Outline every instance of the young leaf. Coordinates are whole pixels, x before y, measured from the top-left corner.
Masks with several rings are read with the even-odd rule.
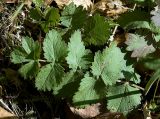
[[[125,115],[133,109],[138,105],[141,103],[141,94],[138,93],[140,93],[138,89],[131,87],[128,83],[124,83],[126,84],[115,86],[110,86],[108,91],[107,98],[108,99],[107,108],[112,112],[121,112],[125,114]]]
[[[62,78],[64,74],[64,70],[63,67],[62,67],[58,64],[51,63],[49,64],[48,64],[42,67],[36,78],[36,80],[35,84],[38,90],[41,90],[46,91],[46,90],[50,91],[54,89],[54,87],[55,87],[60,84]]]
[[[104,94],[105,91],[106,93],[106,88],[104,84],[104,83],[94,79],[95,78],[90,77],[87,73],[84,78],[81,81],[80,86],[78,90],[73,97],[73,103],[78,106],[81,107],[83,107],[89,104],[97,102],[97,101],[103,97],[104,97],[105,92]],[[100,92],[96,91],[98,90],[96,89],[101,90]]]
[[[143,39],[145,38],[138,35],[129,33],[129,34],[126,35],[126,42],[124,42],[128,45],[126,50],[129,51],[133,51],[131,55],[131,57],[136,57],[140,58],[141,57],[145,57],[146,55],[155,51],[155,49],[152,44],[149,45],[145,39]]]
[[[109,39],[110,33],[110,27],[109,23],[105,20],[106,19],[98,14],[94,15],[96,16],[90,17],[90,18],[86,23],[86,24],[84,29],[86,37],[85,41],[90,44],[97,45],[104,45],[107,41]]]
[[[118,79],[121,78],[122,72],[122,71],[124,68],[126,64],[124,59],[124,55],[119,48],[118,48],[116,43],[114,42],[112,43],[111,43],[110,47],[105,49],[102,53],[98,52],[97,51],[94,58],[94,62],[92,63],[92,67],[91,67],[93,75],[97,77],[97,78],[101,77],[106,85],[111,85],[115,84]]]
[[[84,55],[85,56],[89,54],[88,50],[86,50],[84,45],[82,41],[81,34],[82,33],[78,30],[76,31],[72,34],[72,35],[70,39],[70,41],[68,45],[68,48],[69,52],[67,57],[66,58],[68,65],[69,63],[69,68],[72,68],[75,72],[79,66],[80,69],[84,69],[88,63],[89,62],[85,61]]]
[[[45,60],[46,58],[48,62],[54,62],[64,58],[66,56],[67,50],[67,46],[65,42],[63,41],[62,40],[60,33],[59,33],[55,30],[54,29],[50,31],[49,32],[46,36],[44,40],[43,45],[44,54]]]

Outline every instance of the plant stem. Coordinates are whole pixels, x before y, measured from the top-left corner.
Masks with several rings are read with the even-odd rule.
[[[40,60],[37,61],[42,62],[47,62],[47,60],[38,59]]]
[[[14,20],[18,15],[25,4],[23,1],[20,6],[18,8],[13,14],[14,15],[10,17],[12,18],[10,18],[13,23]]]

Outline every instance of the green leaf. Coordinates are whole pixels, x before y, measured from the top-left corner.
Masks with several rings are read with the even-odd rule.
[[[44,2],[44,0],[33,0],[33,2],[37,7],[41,7]]]
[[[35,77],[37,74],[39,70],[39,62],[37,62],[33,60],[28,63],[22,66],[19,70],[20,73],[24,78],[25,79],[29,78],[27,77],[31,78]]]
[[[124,42],[128,45],[126,50],[129,51],[133,51],[131,55],[131,57],[136,57],[140,58],[141,57],[145,57],[146,55],[155,51],[155,49],[152,44],[148,44],[148,42],[143,38],[145,37],[138,36],[140,35],[128,33],[126,38],[126,42]]]
[[[38,8],[34,8],[30,9],[29,14],[32,19],[39,21],[41,21],[41,20],[43,17],[43,15],[40,8],[36,7]]]
[[[20,47],[15,47],[17,48],[14,48],[13,52],[11,54],[11,62],[13,62],[15,64],[26,62],[29,60],[26,59],[27,55],[27,54],[24,49]]]
[[[110,26],[108,22],[106,21],[104,17],[99,15],[100,14],[98,14],[94,15],[95,16],[89,18],[89,19],[86,23],[84,30],[86,37],[85,41],[90,44],[97,45],[104,45],[108,40],[110,36]]]
[[[22,46],[28,55],[29,54],[30,54],[34,47],[34,42],[32,38],[27,37],[23,37],[22,40]]]
[[[118,48],[116,43],[115,42],[111,43],[110,47],[105,49],[102,53],[98,52],[100,51],[96,52],[94,59],[94,62],[92,63],[92,67],[91,67],[93,75],[97,77],[97,78],[101,77],[106,85],[111,85],[115,84],[118,79],[121,78],[122,72],[122,71],[124,68],[126,64],[125,60],[124,59],[124,55],[119,48]]]
[[[65,42],[63,41],[62,40],[60,33],[59,33],[55,30],[54,29],[50,31],[49,32],[46,36],[44,40],[43,45],[44,54],[45,60],[46,58],[48,62],[54,62],[62,59],[66,56],[67,52],[67,46]]]
[[[134,11],[127,12],[121,15],[117,20],[118,24],[123,27],[126,28],[127,26],[127,25],[137,22],[138,23],[139,22],[143,22],[144,21],[149,22],[150,16],[149,12],[146,12],[138,10],[134,10]]]
[[[71,24],[72,18],[74,13],[76,9],[76,5],[73,3],[70,4],[66,6],[65,7],[62,12],[61,15],[62,15],[60,19],[61,20],[61,24],[67,27],[69,27]]]
[[[64,74],[64,70],[63,67],[62,67],[58,64],[57,64],[52,63],[48,64],[42,67],[36,78],[35,84],[38,90],[41,90],[46,91],[46,90],[50,91],[54,89],[54,87],[55,87],[60,84],[61,81]]]
[[[51,7],[47,10],[47,12],[45,18],[48,23],[49,21],[49,24],[50,28],[52,26],[54,26],[59,22],[60,18],[59,10],[57,8]]]
[[[83,107],[89,104],[94,103],[98,101],[102,98],[103,98],[105,93],[104,92],[106,91],[106,87],[105,87],[104,83],[100,82],[101,81],[96,80],[88,75],[87,73],[84,78],[81,81],[80,86],[78,90],[73,97],[73,102],[76,106]],[[96,90],[98,89],[99,91]]]
[[[70,4],[64,8],[64,9],[61,14],[62,14],[60,20],[61,20],[61,24],[67,27],[70,27],[75,30],[82,28],[87,18],[87,13],[83,8],[82,6],[76,7],[74,3],[72,3]]]
[[[129,23],[124,27],[128,30],[133,29],[143,29],[141,28],[145,29],[149,29],[150,30],[151,29],[150,24],[148,21],[134,21]]]
[[[31,78],[37,74],[39,69],[39,65],[38,61],[40,57],[41,49],[40,44],[38,42],[34,42],[33,39],[32,39],[28,37],[23,37],[22,40],[22,47],[16,47],[12,53],[11,54],[11,61],[16,64],[21,63],[28,63],[26,64],[19,69],[20,74],[26,79],[27,78]]]
[[[82,69],[86,68],[86,67],[89,63],[84,57],[89,54],[89,51],[85,49],[85,47],[82,41],[81,34],[82,33],[78,30],[76,31],[72,34],[72,35],[70,39],[70,42],[68,44],[68,48],[69,52],[67,57],[66,58],[68,65],[69,63],[69,68],[72,68],[75,72],[77,69],[78,68]]]
[[[74,73],[75,72],[71,71],[69,72],[63,75],[65,76],[63,77],[61,82],[59,83],[60,84],[55,87],[54,88],[53,93],[54,95],[58,95],[60,91],[61,89],[62,91],[63,86],[64,86],[73,81],[74,81]],[[65,91],[66,91],[66,90],[65,89]],[[67,89],[67,91],[68,91],[68,90]],[[65,92],[64,91],[64,93],[65,93]]]
[[[128,83],[124,83],[126,84],[115,86],[110,86],[108,91],[107,98],[108,99],[107,108],[112,112],[121,112],[125,114],[125,115],[141,103],[141,94],[138,93],[140,93],[138,89],[131,87]]]
[[[69,100],[72,99],[73,96],[77,91],[79,87],[80,82],[84,75],[83,74],[78,72],[71,71],[67,73],[63,76],[63,77],[60,83],[60,84],[55,87],[54,86],[53,94],[57,96],[58,97],[68,98]]]

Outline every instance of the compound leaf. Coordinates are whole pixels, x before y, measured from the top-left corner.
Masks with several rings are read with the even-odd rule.
[[[91,67],[93,75],[97,77],[97,78],[101,77],[106,85],[110,85],[115,84],[118,79],[121,78],[122,72],[122,71],[124,68],[126,64],[124,59],[124,55],[119,48],[118,48],[116,43],[114,42],[112,43],[111,43],[110,47],[105,49],[102,53],[98,52],[95,54],[94,61],[92,64],[92,67]]]
[[[28,63],[22,66],[19,70],[20,74],[26,79],[28,76],[30,78],[35,77],[39,70],[39,66],[38,68],[39,64],[37,61],[31,60],[33,61],[31,61]]]
[[[96,102],[103,97],[105,96],[102,94],[106,94],[104,92],[106,91],[104,83],[100,82],[101,81],[96,80],[92,77],[90,77],[87,73],[84,78],[81,81],[80,86],[78,90],[73,97],[73,102],[76,106],[83,107],[87,105],[88,104],[94,103]],[[100,92],[97,90],[101,90]]]
[[[55,87],[60,84],[62,78],[64,74],[64,71],[63,66],[62,68],[59,64],[55,64],[52,63],[48,64],[42,67],[36,78],[36,80],[35,84],[38,90],[41,90],[46,91],[46,90],[50,91],[54,89],[54,87]]]
[[[133,109],[138,105],[141,103],[141,94],[138,93],[140,93],[138,89],[131,87],[128,83],[124,83],[126,84],[115,86],[110,87],[112,86],[110,86],[108,91],[107,98],[108,100],[107,107],[110,111],[115,112],[121,112],[125,114],[125,115]]]

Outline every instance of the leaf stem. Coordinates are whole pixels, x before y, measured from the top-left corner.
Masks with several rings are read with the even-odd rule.
[[[47,60],[38,59],[40,60],[37,61],[42,62],[47,62]]]

